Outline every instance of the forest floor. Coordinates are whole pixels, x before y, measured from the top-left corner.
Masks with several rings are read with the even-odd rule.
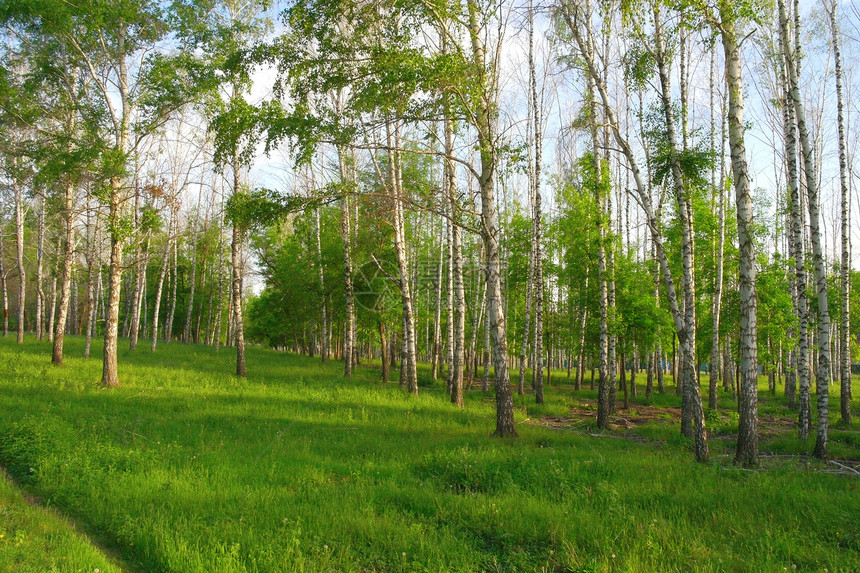
[[[554,373],[546,404],[536,407],[531,396],[516,396],[519,439],[491,439],[495,416],[491,397],[470,390],[463,410],[448,404],[443,383],[430,380],[429,369],[421,367],[421,395],[410,397],[395,384],[381,384],[377,366],[360,366],[351,380],[343,379],[341,364],[249,347],[247,381],[233,377],[233,350],[180,344],[120,352],[120,389],[100,388],[101,360],[80,358],[83,340],[69,337],[65,367],[51,367],[49,343],[29,339],[19,347],[12,337],[0,340],[0,457],[12,480],[0,475],[0,571],[377,571],[859,571],[860,562],[860,427],[842,427],[838,419],[838,388],[831,387],[830,460],[812,459],[813,438],[801,443],[779,387],[772,397],[763,378],[760,390],[762,464],[758,469],[741,469],[732,464],[738,422],[731,395],[720,395],[719,410],[707,413],[712,462],[697,464],[679,430],[679,399],[670,379],[665,393],[645,399],[641,375],[639,393],[624,409],[621,394],[611,430],[598,432],[594,424],[596,391],[572,389],[562,372]]]

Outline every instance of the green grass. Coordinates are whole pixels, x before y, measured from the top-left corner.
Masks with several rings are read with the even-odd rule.
[[[121,571],[109,559],[84,536],[78,533],[72,525],[50,510],[29,504],[5,474],[0,474],[0,571],[8,571],[40,573],[47,571],[63,571],[112,573]]]
[[[376,368],[360,367],[351,381],[341,378],[341,365],[255,348],[248,349],[249,379],[241,381],[232,376],[234,356],[231,350],[173,344],[156,351],[120,352],[121,389],[105,390],[98,385],[101,362],[81,359],[82,340],[68,338],[66,366],[50,367],[50,346],[29,339],[22,348],[9,339],[0,342],[0,459],[23,488],[89,529],[130,567],[143,571],[703,571],[860,570],[860,480],[819,472],[827,466],[806,458],[768,458],[761,471],[745,471],[730,465],[731,440],[712,439],[713,463],[696,465],[675,421],[661,419],[636,430],[644,439],[630,439],[621,431],[592,436],[585,424],[556,431],[535,424],[542,415],[563,416],[576,401],[595,397],[592,391],[574,392],[557,372],[545,406],[517,408],[519,440],[493,440],[493,403],[477,391],[469,392],[463,411],[447,403],[443,383],[432,384],[424,370],[420,397],[411,397],[394,384],[381,385]],[[834,449],[857,458],[860,451],[853,429],[834,430]],[[812,444],[798,444],[791,436],[763,444],[763,451],[810,451]],[[655,405],[678,406],[679,399],[671,392],[650,400]],[[731,417],[726,414],[721,427],[730,439]],[[776,401],[763,403],[763,410],[783,407]],[[729,412],[732,402],[729,396],[720,405]],[[45,558],[34,548],[33,563]],[[11,530],[5,513],[0,527]]]

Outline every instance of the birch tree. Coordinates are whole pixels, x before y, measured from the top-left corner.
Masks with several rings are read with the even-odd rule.
[[[834,68],[837,108],[838,147],[839,161],[841,240],[840,281],[840,293],[841,315],[839,347],[840,407],[843,424],[851,426],[851,377],[850,320],[850,223],[847,148],[845,129],[846,122],[843,95],[843,76],[839,29],[837,18],[838,5],[836,0],[825,1],[825,7],[829,15],[831,42],[834,58]]]
[[[819,457],[823,457],[827,454],[829,403],[829,386],[831,359],[830,340],[830,323],[826,272],[820,225],[820,213],[818,183],[815,174],[814,153],[806,120],[804,105],[800,92],[798,75],[795,63],[798,54],[791,47],[789,36],[789,24],[784,0],[778,0],[779,22],[779,32],[782,49],[787,62],[788,92],[793,109],[798,131],[805,178],[814,274],[817,294],[818,318],[818,331],[817,335],[818,353],[816,384],[818,418],[816,440],[814,454]]]

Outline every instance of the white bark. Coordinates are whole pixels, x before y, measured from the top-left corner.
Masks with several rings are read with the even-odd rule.
[[[793,106],[800,139],[805,176],[810,232],[818,307],[818,362],[816,385],[818,408],[818,418],[815,455],[821,457],[825,456],[827,451],[829,406],[828,402],[831,354],[830,353],[830,323],[825,262],[821,239],[818,183],[815,177],[815,169],[813,151],[806,121],[804,107],[800,92],[796,65],[788,65],[789,93]],[[779,0],[780,34],[783,49],[789,63],[793,64],[797,54],[789,52],[788,25],[784,0]]]
[[[831,40],[834,58],[837,105],[838,139],[841,201],[841,244],[840,289],[841,317],[839,345],[840,407],[843,425],[851,425],[851,368],[850,345],[850,224],[847,151],[845,128],[842,61],[839,38],[839,29],[836,16],[837,8],[837,0],[832,0],[832,5],[828,7],[830,19]]]
[[[735,461],[741,465],[752,466],[758,464],[757,407],[757,328],[756,265],[752,232],[753,206],[749,186],[749,180],[744,141],[742,68],[740,58],[740,49],[730,8],[721,5],[721,24],[720,31],[724,49],[728,98],[728,120],[731,163],[736,198],[739,254],[740,330],[739,339],[740,367],[739,420],[739,433]]]

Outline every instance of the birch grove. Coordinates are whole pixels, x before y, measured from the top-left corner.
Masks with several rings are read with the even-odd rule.
[[[762,392],[781,397],[797,420],[799,447],[826,458],[838,398],[840,427],[852,425],[852,379],[858,359],[858,278],[851,213],[856,206],[854,107],[857,14],[835,0],[768,4],[754,0],[622,3],[586,0],[405,1],[299,0],[287,6],[229,0],[142,2],[132,10],[89,1],[77,12],[58,0],[5,12],[0,126],[4,131],[0,201],[0,281],[5,335],[13,329],[18,344],[51,343],[53,364],[60,367],[80,335],[84,357],[101,354],[103,386],[118,386],[122,379],[120,337],[138,354],[155,353],[177,341],[235,354],[237,377],[254,377],[253,347],[266,346],[342,363],[344,385],[371,373],[386,383],[398,379],[409,396],[439,391],[457,409],[493,402],[496,437],[517,437],[519,423],[555,408],[553,389],[570,386],[597,432],[616,432],[633,409],[674,400],[681,408],[668,414],[699,462],[710,460],[709,429],[731,423],[737,465],[758,466]]]

